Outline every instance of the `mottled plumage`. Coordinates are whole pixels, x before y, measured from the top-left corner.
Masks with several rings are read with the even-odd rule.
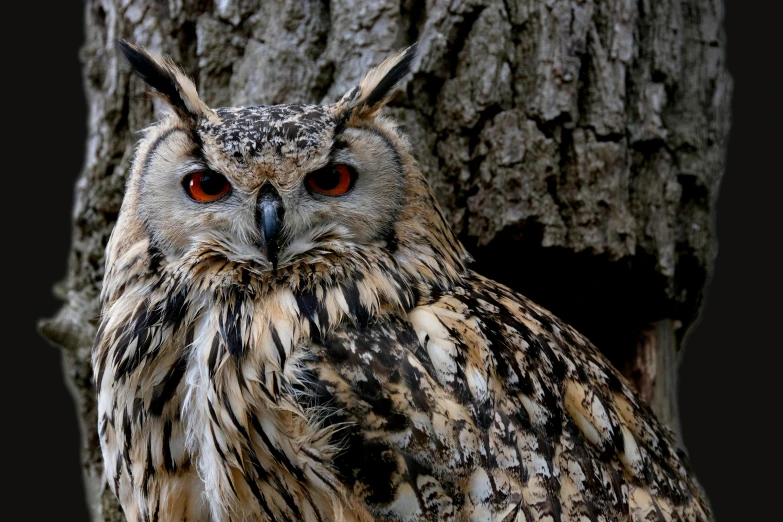
[[[410,67],[414,49],[399,52],[375,69],[337,104],[209,109],[198,97],[191,81],[172,63],[124,42],[119,46],[134,68],[175,111],[147,129],[138,146],[119,219],[108,246],[100,325],[92,360],[99,400],[99,430],[107,478],[129,520],[192,521],[310,520],[640,521],[709,520],[710,514],[669,434],[607,360],[580,334],[524,297],[467,269],[470,257],[448,227],[399,127],[379,112]],[[188,183],[206,171],[231,188],[207,187],[208,203],[193,197]],[[330,196],[338,167],[354,174],[349,189]],[[311,182],[315,172],[324,174],[327,188]]]

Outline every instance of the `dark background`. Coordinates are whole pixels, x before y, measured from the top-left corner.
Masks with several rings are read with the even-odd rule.
[[[680,402],[684,438],[697,474],[708,494],[719,522],[769,519],[783,483],[778,472],[781,412],[780,319],[781,218],[779,212],[783,198],[783,169],[779,163],[781,130],[778,93],[782,91],[780,2],[725,1],[728,62],[735,86],[727,169],[719,197],[717,218],[720,250],[699,325],[692,330],[681,365]],[[80,441],[73,402],[62,380],[60,353],[34,331],[37,319],[52,316],[60,306],[50,290],[53,284],[64,277],[70,238],[73,187],[83,161],[87,118],[77,51],[83,40],[83,10],[80,2],[26,3],[5,9],[2,72],[5,129],[14,139],[3,138],[2,162],[4,229],[13,235],[1,255],[13,290],[7,293],[2,316],[7,319],[2,350],[3,400],[2,420],[4,477],[13,483],[5,512],[23,508],[26,520],[88,521],[83,495],[79,456]]]

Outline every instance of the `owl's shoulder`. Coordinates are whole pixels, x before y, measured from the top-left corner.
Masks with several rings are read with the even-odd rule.
[[[340,444],[344,449],[334,463],[350,489],[362,492],[367,503],[389,509],[414,501],[423,514],[447,518],[450,513],[489,513],[500,518],[522,511],[529,521],[560,513],[576,517],[603,512],[609,519],[625,520],[629,516],[707,520],[707,505],[703,504],[668,429],[661,425],[628,384],[588,340],[552,314],[512,290],[473,273],[451,291],[430,298],[406,314],[390,313],[361,328],[346,324],[322,339],[310,368],[315,398],[308,403],[326,405],[326,422],[344,424]]]

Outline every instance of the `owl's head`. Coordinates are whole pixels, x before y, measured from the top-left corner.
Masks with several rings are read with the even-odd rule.
[[[200,98],[193,83],[171,59],[156,56],[140,47],[121,41],[118,47],[134,71],[172,108],[172,113],[147,129],[137,147],[118,226],[144,236],[156,253],[168,260],[192,261],[207,254],[242,264],[258,274],[326,263],[332,267],[367,257],[367,252],[385,252],[392,256],[403,243],[409,257],[421,255],[420,251],[435,248],[439,263],[461,266],[467,256],[442,217],[435,200],[411,152],[409,141],[393,121],[381,115],[381,109],[392,97],[401,79],[409,72],[416,46],[398,52],[370,71],[360,83],[333,105],[284,105],[210,109]],[[126,249],[118,239],[114,250]]]

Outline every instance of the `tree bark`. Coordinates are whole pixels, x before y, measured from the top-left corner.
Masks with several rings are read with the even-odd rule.
[[[144,85],[132,76],[114,48],[119,37],[171,55],[196,81],[202,99],[211,106],[335,101],[358,81],[367,70],[398,49],[418,41],[421,50],[412,73],[387,111],[404,122],[421,164],[451,224],[476,258],[475,270],[523,292],[584,332],[639,389],[663,421],[677,431],[676,360],[689,327],[697,317],[716,251],[713,209],[724,164],[731,86],[725,62],[721,0],[412,0],[364,2],[353,0],[282,0],[277,2],[206,0],[87,0],[86,40],[82,53],[89,117],[85,165],[76,187],[73,242],[67,279],[55,289],[65,303],[56,317],[41,322],[41,333],[64,348],[67,371],[83,422],[85,484],[95,521],[123,520],[121,511],[104,481],[96,428],[96,408],[89,357],[96,326],[105,246],[120,207],[136,132],[154,120],[158,102],[144,95]]]

